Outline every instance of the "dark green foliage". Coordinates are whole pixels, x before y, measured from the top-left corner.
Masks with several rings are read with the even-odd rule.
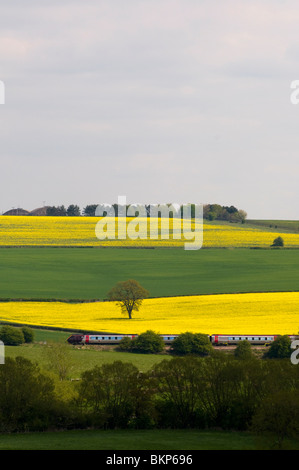
[[[157,364],[148,373],[142,373],[133,364],[119,361],[95,367],[84,372],[70,395],[66,383],[56,389],[53,379],[43,374],[36,365],[23,358],[7,358],[5,364],[0,366],[0,432],[25,431],[40,431],[48,429],[71,428],[86,428],[95,427],[104,429],[191,428],[218,428],[236,430],[252,430],[263,433],[270,433],[280,448],[286,436],[298,438],[299,432],[299,369],[288,360],[273,360],[252,358],[240,360],[229,354],[218,351],[206,357],[189,356],[166,359]]]
[[[208,335],[204,334],[187,332],[181,334],[172,342],[171,349],[174,354],[179,355],[193,355],[206,356],[210,354],[213,350],[212,346],[209,339]]]
[[[131,339],[132,338],[124,337],[120,342],[118,348],[121,352],[122,351],[141,353],[146,353],[153,354],[162,352],[165,348],[165,345],[160,335],[150,330],[145,331],[147,332],[142,333],[135,338]]]
[[[67,216],[79,216],[81,215],[79,206],[77,205],[73,205],[73,204],[69,206],[68,207],[66,212],[67,214]]]
[[[222,206],[218,204],[208,204],[203,207],[203,218],[211,221],[214,220],[222,220],[232,222],[240,222],[244,223],[247,216],[246,212],[240,209],[240,210],[233,206]]]
[[[25,343],[32,343],[34,339],[34,332],[31,328],[27,327],[22,327],[21,329],[23,334]]]
[[[234,356],[239,359],[250,359],[252,356],[253,355],[251,345],[249,341],[248,340],[244,340],[244,341],[239,342],[237,346],[234,351]]]
[[[276,238],[275,238],[272,245],[270,246],[275,247],[283,247],[284,245],[284,241],[282,237],[280,236]]]
[[[39,368],[28,360],[18,356],[17,359],[7,358],[4,365],[0,365],[0,430],[5,432],[10,431],[41,430],[46,429],[51,425],[58,426],[59,420],[65,411],[59,410],[52,380],[40,373]],[[60,418],[56,418],[59,411]]]
[[[118,346],[118,349],[121,351],[132,351],[132,339],[128,337],[124,337],[120,342]]]
[[[189,427],[193,428],[204,423],[202,403],[200,397],[201,393],[204,393],[206,381],[202,380],[204,364],[197,358],[189,358],[175,358],[170,361],[165,360],[155,366],[152,374],[154,387],[158,392],[157,397],[158,425],[162,427]]]
[[[123,314],[128,315],[129,319],[132,319],[132,313],[139,310],[144,299],[148,297],[149,293],[146,289],[141,286],[135,279],[130,279],[126,281],[119,282],[109,291],[107,295],[110,301],[116,301],[120,307]]]
[[[136,339],[132,340],[131,350],[135,352],[148,353],[158,353],[164,351],[165,345],[161,337],[153,331],[149,330],[139,335]]]
[[[274,342],[270,345],[265,357],[279,359],[290,358],[291,354],[291,341],[288,335],[281,335],[283,336],[278,336]]]
[[[83,210],[83,215],[85,216],[92,217],[90,216],[95,216],[95,212],[98,205],[97,204],[93,204],[91,205],[87,205]]]
[[[15,346],[19,345],[25,342],[24,337],[22,330],[23,329],[12,327],[13,326],[3,325],[0,331],[0,340],[5,344],[3,345]]]
[[[299,398],[297,390],[289,390],[287,391],[279,391],[266,397],[259,406],[253,418],[251,430],[257,433],[263,434],[267,433],[273,436],[274,444],[280,449],[282,448],[283,440],[288,437],[295,438],[299,436]]]
[[[65,216],[67,215],[67,211],[63,204],[62,206],[51,206],[47,208],[46,215],[49,216]]]
[[[79,400],[83,406],[87,406],[88,408],[93,410],[94,424],[101,427],[115,428],[116,427],[127,427],[134,414],[136,400],[138,393],[138,369],[130,363],[124,363],[120,361],[116,361],[111,364],[105,364],[100,367],[98,366],[89,371],[82,373],[82,380],[79,386]]]

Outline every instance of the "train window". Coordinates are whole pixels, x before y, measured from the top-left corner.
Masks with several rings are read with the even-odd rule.
[[[117,338],[119,337],[115,337],[115,340],[119,339]]]
[[[106,337],[102,337],[102,340],[106,339],[104,338]]]

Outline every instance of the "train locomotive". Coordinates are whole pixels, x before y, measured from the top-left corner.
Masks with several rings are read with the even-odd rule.
[[[74,334],[68,337],[67,341],[71,344],[76,345],[82,344],[93,345],[99,344],[108,345],[119,344],[122,339],[126,337],[133,340],[139,336],[136,334],[104,334],[96,333],[94,334]],[[236,345],[241,341],[246,340],[255,345],[263,345],[271,343],[279,336],[277,335],[244,335],[230,334],[228,335],[214,334],[212,335],[207,335],[213,346],[230,345]],[[163,340],[165,344],[171,344],[174,339],[180,335],[167,335],[165,334],[160,336]],[[293,335],[288,335],[291,341],[299,339],[299,336]]]

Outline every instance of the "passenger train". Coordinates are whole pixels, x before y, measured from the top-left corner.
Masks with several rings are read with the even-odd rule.
[[[262,345],[272,343],[280,335],[246,335],[228,334],[224,335],[216,334],[208,335],[209,341],[215,346],[220,345],[236,345],[241,341],[246,340],[255,345],[261,344]],[[71,344],[88,344],[92,345],[101,344],[107,345],[108,344],[119,344],[122,339],[126,337],[133,340],[139,336],[136,334],[102,334],[98,333],[96,334],[73,334],[66,340]],[[165,344],[171,344],[173,340],[180,335],[166,335],[160,335]],[[288,335],[291,341],[299,339],[299,335]]]

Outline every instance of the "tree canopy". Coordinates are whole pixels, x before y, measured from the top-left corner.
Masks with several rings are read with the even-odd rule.
[[[122,313],[127,314],[131,320],[133,311],[138,311],[141,306],[143,300],[149,296],[149,292],[139,284],[136,280],[131,279],[129,280],[117,283],[107,294],[110,301],[116,301],[121,308]]]

